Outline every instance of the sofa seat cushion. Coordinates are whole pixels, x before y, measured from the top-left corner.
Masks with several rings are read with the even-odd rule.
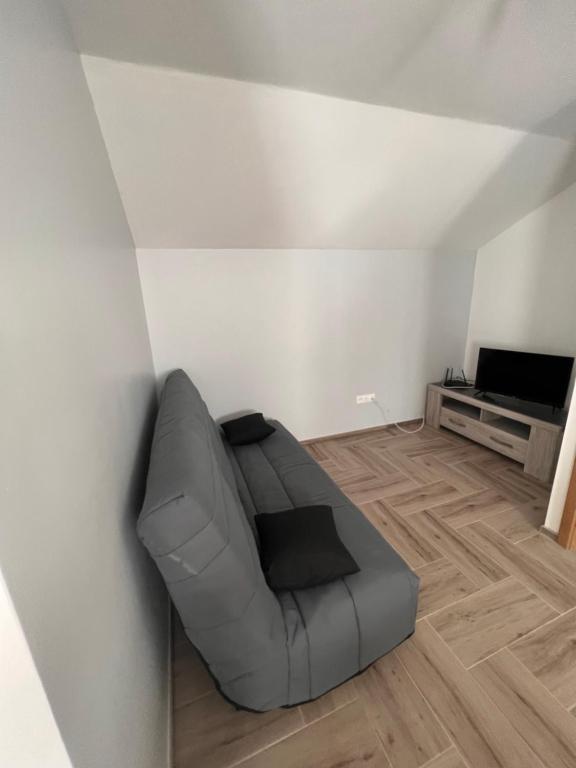
[[[272,513],[291,508],[312,505],[331,505],[339,536],[358,565],[360,571],[329,584],[304,590],[278,592],[286,626],[290,673],[289,703],[293,704],[318,696],[354,675],[404,640],[414,630],[419,580],[402,559],[290,433],[279,422],[271,422],[277,429],[265,442],[234,448],[235,463],[250,498],[249,513]]]

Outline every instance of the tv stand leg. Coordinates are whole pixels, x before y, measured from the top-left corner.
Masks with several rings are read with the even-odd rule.
[[[427,425],[436,429],[440,429],[440,419],[442,404],[442,394],[432,389],[428,389],[426,406],[425,419]]]
[[[544,482],[550,482],[552,479],[558,450],[558,435],[550,430],[535,426],[532,426],[529,439],[527,456],[524,466],[524,472],[531,475]]]

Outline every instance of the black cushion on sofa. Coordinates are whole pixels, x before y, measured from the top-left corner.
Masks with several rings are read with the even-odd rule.
[[[234,446],[250,444],[261,441],[275,432],[275,428],[266,422],[262,413],[254,413],[222,423],[221,426],[229,443]]]
[[[339,537],[335,524],[331,507],[322,505],[302,507],[279,512],[258,514],[255,518],[260,540],[262,567],[268,583],[273,590],[297,590],[325,584],[338,578],[358,572],[359,568]]]

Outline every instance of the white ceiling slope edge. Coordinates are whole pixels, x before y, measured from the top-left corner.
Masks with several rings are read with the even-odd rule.
[[[576,145],[562,139],[495,126],[372,105],[303,92],[84,56],[84,67],[136,245],[141,248],[276,248],[425,249],[445,247],[475,249],[576,180]]]
[[[98,56],[292,88],[355,100],[567,137],[576,135],[576,68],[573,61],[576,48],[576,3],[572,0],[160,0],[66,0],[80,51]]]

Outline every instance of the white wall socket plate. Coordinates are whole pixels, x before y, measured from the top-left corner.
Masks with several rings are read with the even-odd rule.
[[[376,396],[373,392],[369,394],[357,395],[356,398],[356,404],[363,404],[373,402],[376,400]]]

